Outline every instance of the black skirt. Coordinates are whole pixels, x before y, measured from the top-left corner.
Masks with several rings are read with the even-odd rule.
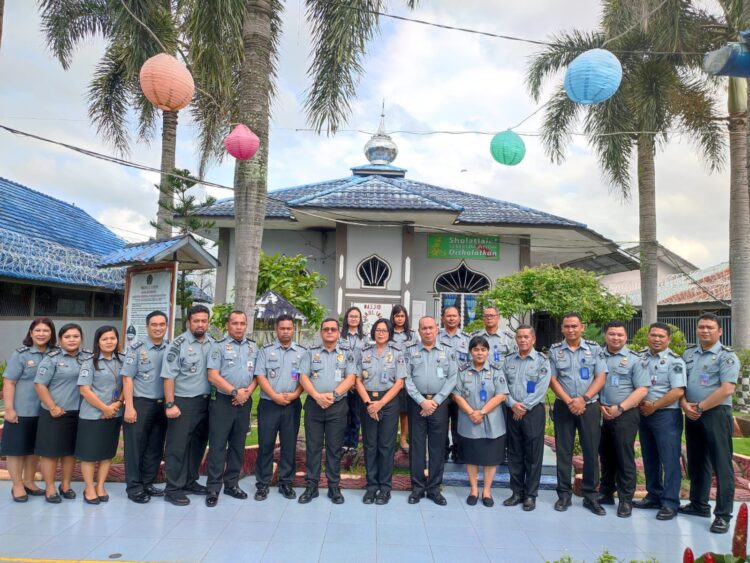
[[[0,456],[20,456],[33,455],[36,441],[36,438],[39,416],[27,417],[19,417],[17,423],[9,423],[6,419],[3,429],[2,440],[0,443]]]
[[[397,398],[399,402],[400,409],[399,412],[402,413],[408,413],[408,402],[411,400],[404,386],[399,393]]]
[[[459,453],[459,457],[463,463],[480,466],[487,466],[502,464],[504,457],[506,434],[494,439],[485,438],[479,439],[472,439],[462,436],[458,443]]]
[[[60,417],[55,418],[45,409],[40,409],[39,419],[37,428],[36,441],[34,453],[43,457],[58,457],[74,455],[78,422],[78,411],[68,411]]]
[[[116,418],[95,420],[79,419],[77,437],[75,444],[75,455],[80,461],[91,462],[109,460],[116,455],[122,421],[122,417],[114,417]]]

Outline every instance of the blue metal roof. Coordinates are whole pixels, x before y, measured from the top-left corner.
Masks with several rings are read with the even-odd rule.
[[[123,247],[125,242],[80,208],[16,183],[0,177],[0,225],[12,231],[37,239],[42,239],[94,255],[103,255]]]
[[[197,269],[214,268],[218,265],[216,259],[207,252],[193,236],[185,234],[176,237],[129,244],[122,248],[101,258],[97,266],[101,267],[114,266],[124,266],[153,263],[165,260],[172,260],[175,254],[178,261],[187,263],[182,264],[182,269]]]

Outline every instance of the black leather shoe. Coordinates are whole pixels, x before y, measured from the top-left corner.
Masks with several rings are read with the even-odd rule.
[[[238,486],[234,486],[230,487],[224,487],[224,494],[232,497],[238,499],[242,500],[247,499],[248,496],[247,493]]]
[[[336,486],[329,486],[327,497],[330,498],[333,503],[338,505],[343,504],[345,500],[343,495],[342,495],[340,487]]]
[[[181,494],[179,495],[172,495],[167,493],[164,497],[164,500],[176,506],[186,506],[190,504],[190,499],[186,496]]]
[[[418,492],[412,491],[409,496],[408,499],[408,503],[411,504],[416,504],[420,502],[421,498],[424,498],[425,495],[424,492]]]
[[[466,500],[467,505],[471,506],[475,506],[477,504],[478,500],[478,496],[477,495],[473,495],[469,494]]]
[[[218,502],[218,493],[216,492],[209,492],[206,497],[205,502],[206,506],[209,507],[213,507],[217,506]]]
[[[678,508],[678,512],[681,514],[693,516],[697,516],[706,518],[710,518],[711,514],[710,508],[705,508],[698,506],[691,502],[690,504],[683,505]]]
[[[283,484],[279,486],[278,490],[284,497],[288,499],[292,499],[296,498],[296,493],[290,484]]]
[[[45,498],[46,502],[54,504],[58,504],[62,502],[62,498],[61,497],[58,493],[54,493],[53,495],[47,496],[45,493]]]
[[[254,499],[257,501],[264,501],[267,499],[269,491],[267,487],[257,487],[255,492]]]
[[[373,504],[376,500],[376,491],[368,490],[363,497],[362,501],[363,503],[368,505]]]
[[[11,494],[14,502],[20,503],[24,503],[28,502],[29,494],[25,493],[24,494],[19,496],[15,496],[11,490]]]
[[[523,502],[523,510],[528,512],[533,511],[536,507],[536,501],[534,497],[526,497]]]
[[[494,506],[494,500],[491,496],[489,497],[484,497],[482,498],[482,502],[484,506],[489,508]]]
[[[149,502],[151,497],[145,492],[139,492],[132,494],[128,495],[128,499],[136,503],[140,504],[144,504]]]
[[[317,487],[312,486],[308,486],[300,496],[297,502],[301,504],[306,504],[310,502],[315,498],[319,497],[319,492]]]
[[[428,494],[426,496],[428,499],[433,501],[436,505],[443,506],[447,505],[447,501],[440,491],[436,491]]]
[[[76,498],[76,494],[74,490],[70,489],[63,491],[62,486],[61,484],[58,488],[59,493],[61,497],[68,500],[72,500]]]
[[[104,494],[106,495],[101,495],[98,497],[100,502],[104,503],[108,502],[110,497],[109,496],[108,494]]]
[[[729,530],[729,520],[722,518],[724,517],[717,516],[714,520],[710,527],[710,532],[720,534],[727,533]]]
[[[389,491],[380,491],[377,496],[375,500],[375,504],[380,505],[384,505],[388,504],[391,498],[391,492]]]
[[[186,494],[204,495],[208,495],[208,489],[204,486],[198,483],[199,482],[195,482],[185,489]]]
[[[659,502],[652,500],[647,497],[642,498],[644,499],[634,501],[632,504],[634,508],[643,509],[660,509],[661,505]]]
[[[665,506],[660,508],[656,515],[656,519],[663,521],[671,520],[677,515],[677,511],[671,508]]]
[[[583,507],[586,508],[594,514],[600,516],[606,515],[606,511],[597,501],[593,499],[589,499],[585,498],[583,501]]]
[[[523,498],[520,494],[514,493],[511,496],[504,500],[502,504],[507,507],[515,506],[523,502]]]
[[[617,510],[617,516],[621,518],[627,518],[631,516],[632,512],[632,503],[625,501],[620,501]]]
[[[601,494],[596,498],[597,502],[601,505],[614,505],[615,503],[614,499],[612,495]]]
[[[39,488],[35,489],[33,489],[24,485],[24,489],[26,493],[30,496],[44,496],[45,493],[43,489]]]
[[[100,504],[100,500],[98,496],[93,498],[94,499],[90,499],[86,497],[85,492],[83,495],[83,500],[88,504],[92,505],[96,505]]]
[[[568,497],[562,497],[557,500],[554,505],[554,509],[559,512],[565,512],[571,505],[571,499]]]
[[[157,488],[153,485],[146,485],[143,490],[146,494],[152,497],[159,497],[164,496],[164,489]]]

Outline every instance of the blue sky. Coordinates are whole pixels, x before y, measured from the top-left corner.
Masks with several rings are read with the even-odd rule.
[[[517,123],[537,108],[522,84],[528,57],[535,52],[536,46],[383,19],[381,34],[372,42],[347,129],[376,130],[383,98],[388,130],[408,129],[501,131]],[[408,169],[411,178],[514,202],[580,221],[609,238],[624,243],[638,240],[637,199],[626,203],[611,194],[584,139],[575,138],[562,165],[551,164],[536,137],[524,137],[528,152],[519,166],[505,167],[494,162],[489,153],[489,135],[444,135],[422,136],[393,134],[400,153],[394,164]],[[102,152],[111,153],[88,120],[85,93],[92,71],[103,50],[102,41],[91,41],[77,51],[72,68],[66,73],[45,49],[34,1],[6,0],[3,42],[0,48],[0,124]],[[156,174],[135,171],[0,131],[0,175],[80,206],[128,241],[143,240],[153,232],[147,224],[156,214]],[[301,0],[287,2],[279,70],[280,80],[271,129],[269,188],[274,189],[349,175],[349,168],[366,162],[362,150],[369,135],[346,131],[330,137],[292,130],[306,127],[303,105],[310,46]],[[689,144],[677,138],[657,155],[657,206],[660,242],[701,267],[727,260],[729,181],[727,170],[710,175]],[[562,29],[594,29],[599,16],[598,3],[592,0],[531,0],[513,3],[494,0],[422,0],[414,18],[541,40]],[[198,170],[193,127],[186,112],[180,112],[177,166]],[[158,168],[159,138],[150,145],[134,145],[129,159]],[[209,170],[208,180],[226,185],[232,184],[233,163],[231,158]],[[534,117],[517,130],[534,134],[539,128],[540,116]],[[390,4],[394,14],[409,15],[396,0]],[[231,192],[211,189],[211,195],[226,198]]]

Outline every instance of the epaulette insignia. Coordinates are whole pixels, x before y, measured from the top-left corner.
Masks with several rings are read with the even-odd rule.
[[[16,349],[16,351],[20,353],[21,353],[25,352],[29,350],[29,347],[25,346],[22,346]]]

